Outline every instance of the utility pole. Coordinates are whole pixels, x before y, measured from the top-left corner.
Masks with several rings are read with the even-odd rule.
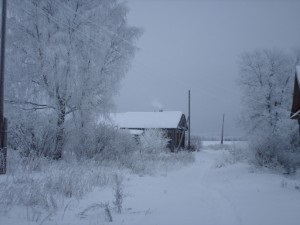
[[[0,174],[4,174],[6,173],[7,149],[7,121],[5,117],[4,119],[4,85],[5,63],[5,48],[6,28],[7,0],[2,0],[2,14],[1,35],[1,47],[0,76]]]
[[[291,113],[290,119],[293,119],[298,120],[299,132],[299,137],[300,135],[300,90],[298,77],[300,74],[300,66],[296,66],[296,70],[294,84],[293,99]]]
[[[190,139],[191,125],[190,120],[191,122],[191,93],[189,89],[188,94],[188,150],[190,150]]]
[[[223,145],[224,135],[224,126],[225,114],[223,114],[222,125],[221,138],[221,145]]]

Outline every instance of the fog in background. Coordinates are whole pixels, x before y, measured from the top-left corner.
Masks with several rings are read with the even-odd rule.
[[[241,110],[241,94],[236,82],[238,75],[238,61],[241,53],[263,48],[276,48],[286,50],[300,47],[300,1],[286,0],[264,0],[260,1],[240,0],[206,1],[198,0],[128,0],[127,4],[130,9],[129,24],[144,28],[144,34],[136,44],[140,49],[135,58],[131,69],[123,81],[122,88],[119,95],[116,99],[116,112],[137,111],[153,111],[162,108],[166,110],[178,110],[187,113],[187,95],[190,88],[192,95],[192,133],[206,135],[220,135],[222,114],[226,113],[225,130],[226,135],[239,135],[243,134],[237,123]]]

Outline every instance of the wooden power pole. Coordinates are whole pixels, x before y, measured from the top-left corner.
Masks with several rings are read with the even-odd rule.
[[[300,67],[298,66],[297,65],[296,70],[294,83],[293,100],[292,105],[291,114],[290,118],[298,121],[299,131],[299,137],[300,135],[300,90],[298,77],[300,72]]]
[[[224,136],[224,124],[225,118],[225,114],[223,114],[222,124],[221,137],[221,143],[223,146]]]
[[[2,0],[2,14],[1,35],[1,46],[0,73],[0,174],[5,174],[6,172],[7,156],[7,121],[5,117],[4,119],[4,85],[5,63],[5,48],[6,42],[5,44],[6,36],[6,28],[7,0]]]
[[[191,126],[191,122],[190,124],[191,120],[191,93],[189,89],[188,94],[188,150],[190,150],[190,138]]]

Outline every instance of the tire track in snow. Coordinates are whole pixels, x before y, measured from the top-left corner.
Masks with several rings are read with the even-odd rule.
[[[231,200],[227,198],[218,189],[213,187],[216,183],[209,179],[215,169],[216,159],[220,157],[221,152],[217,152],[208,150],[204,150],[196,154],[196,162],[192,165],[179,170],[170,172],[166,177],[158,177],[146,178],[147,182],[140,180],[139,185],[138,192],[132,202],[132,205],[139,206],[137,210],[150,209],[153,213],[146,215],[141,215],[132,219],[129,225],[164,225],[168,224],[177,225],[217,225],[221,224],[226,225],[243,225],[242,220],[238,211]]]
[[[219,160],[213,156],[220,155],[216,152],[211,150],[204,150],[206,157],[203,157],[201,161],[195,163],[202,163],[206,164],[206,166],[201,168],[203,169],[199,178],[202,182],[202,186],[205,187],[206,190],[210,192],[210,197],[215,201],[220,212],[224,211],[225,213],[224,214],[228,215],[228,213],[232,214],[236,221],[237,222],[233,224],[242,225],[243,225],[243,222],[239,212],[234,204],[222,191],[217,188],[213,187],[212,186],[206,178],[208,175],[210,170],[216,169],[215,168],[216,160]],[[224,221],[221,222],[224,224]],[[233,225],[232,222],[231,225]]]

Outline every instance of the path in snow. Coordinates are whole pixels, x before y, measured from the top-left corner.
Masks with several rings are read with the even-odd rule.
[[[211,150],[207,148],[195,154],[196,162],[178,170],[166,173],[161,172],[165,175],[139,177],[135,175],[124,175],[128,178],[124,181],[126,197],[124,201],[124,208],[121,214],[113,213],[113,222],[103,222],[103,209],[97,209],[88,213],[86,218],[80,218],[77,214],[93,204],[108,202],[112,205],[113,194],[111,188],[101,189],[96,189],[79,201],[74,199],[66,203],[66,207],[52,216],[36,223],[27,221],[23,211],[13,211],[0,219],[0,224],[11,225],[25,224],[32,225],[38,224],[47,225],[148,225],[275,225],[300,225],[300,191],[295,189],[295,185],[300,186],[299,178],[289,178],[282,175],[256,170],[246,163],[238,163],[217,168],[217,165],[223,165],[228,154],[225,150]],[[21,223],[18,221],[26,221]]]
[[[125,199],[125,206],[132,208],[129,212],[122,215],[117,219],[115,224],[138,225],[220,225],[254,225],[299,224],[300,218],[300,192],[290,185],[284,189],[281,185],[282,180],[287,179],[280,175],[277,175],[249,172],[250,165],[240,163],[233,165],[229,165],[223,168],[216,168],[216,162],[225,155],[224,151],[204,150],[196,154],[196,163],[183,169],[169,173],[166,177],[146,177],[134,179],[130,181],[126,191],[131,195]]]

